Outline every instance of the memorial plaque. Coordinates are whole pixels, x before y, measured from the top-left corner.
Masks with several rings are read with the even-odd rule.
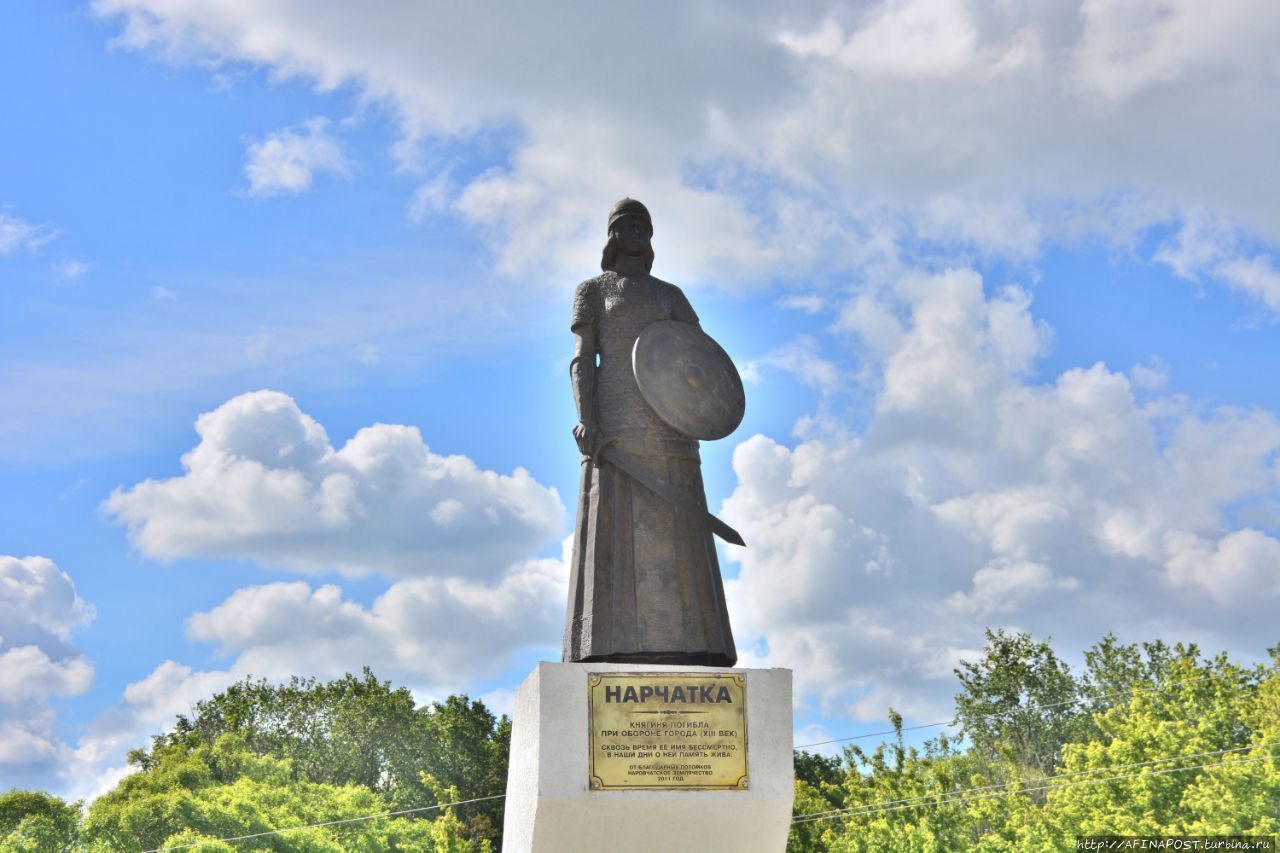
[[[637,789],[693,789],[746,790],[748,786],[745,682],[739,674],[699,673],[591,673],[589,679],[589,759],[590,787],[594,790]]]

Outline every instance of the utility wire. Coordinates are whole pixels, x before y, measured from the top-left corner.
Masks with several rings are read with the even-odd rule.
[[[1084,773],[1121,769],[1145,764],[1125,765],[1099,768],[1074,774],[1047,777],[1048,784],[993,791],[989,789],[1024,784],[1020,782],[1007,783],[1003,786],[989,786],[944,792],[829,811],[795,816],[792,823],[807,823],[838,817],[857,817],[933,805],[948,805],[1016,794],[1058,789],[1141,777],[1145,777],[1225,766],[1234,766],[1278,759],[1278,755],[1266,755],[1256,758],[1244,758],[1237,761],[1223,761],[1184,767],[1178,767],[1099,778],[1081,779],[1056,785],[1054,780]],[[1255,748],[1274,744],[1259,744],[1232,750],[1221,750],[1217,754]],[[1159,761],[1167,761],[1196,756],[1173,756]],[[985,791],[974,796],[963,796]],[[1216,753],[1200,753],[1199,755],[1210,755]]]
[[[1085,779],[1058,785],[1052,784],[1014,790],[998,791],[967,797],[953,797],[930,802],[909,803],[885,808],[868,808],[862,811],[849,810],[804,820],[793,819],[793,823],[808,823],[843,815],[853,817],[897,811],[931,805],[948,805],[954,803],[963,803],[1015,794],[1049,790],[1129,779],[1226,766],[1236,766],[1264,761],[1276,760],[1276,755],[1263,757],[1210,763],[1186,767],[1171,768],[1145,773],[1135,773],[1097,779]]]
[[[823,812],[794,816],[792,823],[807,823],[839,816],[852,817],[929,805],[943,805],[1020,793],[1024,793],[1154,775],[1231,765],[1239,765],[1277,758],[1271,755],[1232,762],[1220,762],[1094,779],[1085,779],[1058,785],[1055,781],[1092,773],[1150,766],[1171,761],[1212,756],[1277,745],[1273,743],[1262,743],[1248,746],[1169,757],[1108,767],[1095,768],[1047,777],[1048,785],[1014,788],[1028,782],[1022,781],[943,792]],[[223,842],[235,842],[307,829],[320,828],[460,806],[505,798],[504,794],[433,805],[265,831],[261,832],[148,850],[142,853],[161,853],[162,849],[175,850],[195,848]],[[959,796],[980,793],[978,796]]]
[[[958,793],[970,793],[1010,787],[1014,785],[1032,784],[1051,780],[1071,778],[1097,772],[1123,770],[1186,759],[1201,758],[1245,751],[1266,746],[1280,745],[1267,742],[1240,747],[1168,757],[1105,767],[1093,768],[1050,776],[1037,780],[1021,780],[953,791],[941,791],[879,803],[874,805],[892,805],[920,801],[927,801],[939,796],[948,796]],[[807,818],[846,813],[849,809],[834,809],[829,811],[809,814],[798,817]]]
[[[792,823],[805,823],[841,816],[850,817],[927,805],[940,805],[986,798],[1123,779],[1229,765],[1237,765],[1272,759],[1277,756],[1266,756],[1232,762],[1221,762],[1095,779],[1087,779],[1061,784],[1053,784],[1058,780],[1099,772],[1144,767],[1171,761],[1212,756],[1277,745],[1273,743],[1262,743],[1249,746],[1168,757],[1121,765],[1095,768],[1047,777],[1050,784],[1032,787],[1012,788],[1027,783],[1022,781],[931,794],[829,811],[796,816]],[[189,849],[222,842],[234,842],[307,829],[319,828],[448,808],[505,798],[504,794],[388,812],[209,840],[149,850],[143,853],[160,853],[161,849],[174,850]],[[959,796],[980,792],[991,792],[973,796]]]
[[[1128,690],[1088,697],[1082,697],[1039,705],[1033,704],[974,716],[984,719],[1003,716],[1023,711],[1045,710],[1078,703],[1089,699],[1098,700],[1116,697],[1141,692],[1157,692],[1183,685],[1240,676],[1244,673],[1221,673],[1193,679],[1186,679],[1156,686],[1132,688]],[[794,750],[897,733],[898,729],[890,729],[847,737],[837,738],[795,746]],[[948,720],[905,727],[900,731],[910,731],[937,727],[958,725],[958,717],[953,717]]]
[[[326,827],[374,819],[392,817],[414,813],[448,808],[504,798],[506,794],[483,797],[450,803],[433,805],[363,816],[272,830],[232,837],[213,839],[186,844],[143,851],[143,853],[159,853],[163,850],[178,850],[199,847],[222,842],[234,842],[306,829]]]

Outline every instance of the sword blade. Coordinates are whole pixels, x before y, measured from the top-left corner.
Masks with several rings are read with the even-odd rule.
[[[698,517],[704,518],[713,532],[725,541],[745,547],[745,542],[739,533],[681,490],[661,480],[649,470],[615,446],[610,445],[601,452],[601,457],[621,470],[675,507]]]

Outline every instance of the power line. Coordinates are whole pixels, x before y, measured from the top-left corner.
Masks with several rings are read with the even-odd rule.
[[[1225,754],[1276,745],[1272,743],[1261,743],[1248,746],[1161,758],[1121,765],[1090,769],[1048,777],[1049,784],[1030,787],[1011,787],[1027,783],[1022,781],[943,792],[823,812],[794,816],[792,823],[808,823],[840,816],[853,817],[930,805],[944,805],[1015,794],[1070,787],[1081,785],[1230,765],[1240,765],[1277,758],[1271,755],[1231,762],[1220,762],[1094,779],[1085,779],[1058,785],[1055,781],[1092,773],[1150,766],[1171,761]],[[320,828],[473,804],[505,798],[503,794],[459,801],[271,830],[237,836],[206,840],[162,848],[170,850],[190,849],[217,843],[239,841],[313,828]],[[160,853],[161,847],[143,853]],[[957,795],[979,794],[973,797]]]
[[[1236,766],[1264,761],[1276,760],[1276,756],[1262,756],[1264,757],[1210,763],[1186,767],[1171,768],[1145,773],[1135,773],[1097,779],[1085,779],[1058,785],[1052,784],[1013,790],[998,791],[967,797],[951,797],[931,802],[916,802],[884,808],[875,807],[857,811],[852,809],[803,820],[793,819],[793,823],[808,823],[842,815],[852,817],[896,811],[930,805],[947,805],[955,803],[964,803],[1014,794],[1027,793],[1114,781],[1226,766]]]
[[[1048,784],[1015,788],[1009,786],[1026,784],[1026,782],[1013,782],[997,785],[972,788],[877,803],[797,816],[793,818],[793,823],[808,823],[840,816],[855,817],[933,805],[948,805],[1016,794],[1058,789],[1141,777],[1145,777],[1224,766],[1234,766],[1278,759],[1278,755],[1267,755],[1235,761],[1224,761],[1098,778],[1081,779],[1056,785],[1055,780],[1091,772],[1108,771],[1201,756],[1242,751],[1276,744],[1259,744],[1246,747],[1184,756],[1176,756],[1149,762],[1100,768],[1070,774],[1048,777]],[[1009,788],[1006,790],[990,790],[993,788]]]
[[[1053,784],[1058,780],[1099,772],[1144,767],[1171,761],[1225,754],[1276,745],[1272,743],[1261,743],[1248,746],[1154,759],[1146,761],[1079,771],[1048,777],[1050,784],[1032,787],[1012,788],[1027,783],[1022,781],[943,792],[793,817],[793,823],[807,823],[839,816],[851,817],[928,805],[942,805],[1000,796],[1132,778],[1220,766],[1245,764],[1272,759],[1275,755],[1232,762],[1221,762],[1095,779],[1087,779],[1061,784]],[[234,842],[307,829],[320,828],[460,806],[505,798],[503,794],[363,816],[278,829],[243,835],[202,841],[168,847],[163,849],[176,850],[194,848],[222,842]],[[160,853],[158,848],[143,853]],[[956,796],[988,792],[977,796]]]
[[[880,803],[876,805],[888,805],[931,800],[937,796],[949,796],[956,793],[969,793],[1009,787],[1015,785],[1029,784],[1047,779],[1065,779],[1103,771],[1123,770],[1153,765],[1178,760],[1208,757],[1244,751],[1265,746],[1277,745],[1266,742],[1247,746],[1153,759],[1145,761],[1097,768],[1093,768],[1050,776],[1040,780],[1020,780],[954,791],[942,791]],[[829,811],[799,816],[807,818],[846,813],[848,809],[834,809]]]
[[[801,749],[835,743],[844,742],[897,733],[900,729],[892,729],[867,733],[859,735],[839,738],[794,746],[793,749]],[[945,721],[902,727],[900,731],[908,731],[931,728],[942,726],[953,726],[957,724],[954,717]]]
[[[1158,686],[1138,687],[1123,691],[1091,697],[1082,697],[1039,705],[1033,704],[974,716],[983,719],[1004,716],[1023,711],[1045,710],[1078,703],[1090,699],[1099,700],[1142,692],[1157,692],[1184,685],[1238,676],[1243,673],[1222,673],[1193,679],[1186,679]],[[801,749],[897,733],[900,729],[892,729],[798,745],[792,748]],[[958,725],[958,717],[953,717],[948,720],[905,727],[899,731],[910,731],[937,727]]]
[[[363,816],[272,830],[232,837],[213,839],[145,851],[142,853],[160,853],[160,850],[176,850],[199,847],[222,842],[232,842],[280,834],[286,832],[325,827],[381,818],[392,817],[419,812],[436,810],[505,798],[505,794],[483,797],[450,803],[433,805]]]

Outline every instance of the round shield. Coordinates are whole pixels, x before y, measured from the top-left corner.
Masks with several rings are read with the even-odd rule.
[[[713,339],[691,324],[678,321],[659,321],[647,326],[636,339],[632,355],[633,371],[642,396],[660,419],[683,434],[702,440],[712,440],[726,437],[740,424],[745,412],[745,395],[742,381],[731,359]]]

